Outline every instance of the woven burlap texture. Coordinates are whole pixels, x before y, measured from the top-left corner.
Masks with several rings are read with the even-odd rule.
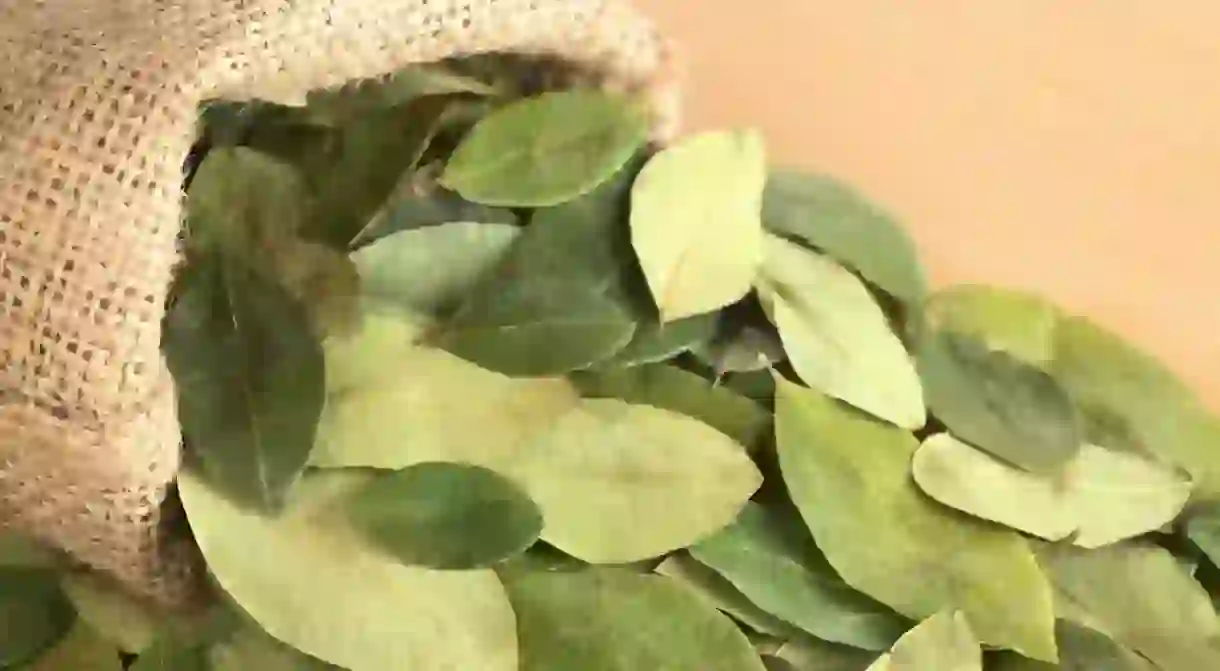
[[[405,66],[468,54],[502,52],[555,56],[597,74],[603,85],[650,95],[662,136],[671,130],[676,113],[670,50],[648,21],[616,0],[0,0],[0,527],[35,536],[142,595],[171,606],[199,597],[202,571],[197,551],[180,529],[181,510],[168,496],[181,459],[173,383],[159,349],[165,298],[178,260],[177,239],[182,218],[183,162],[194,140],[199,103],[206,99],[300,101],[305,92],[380,76]]]

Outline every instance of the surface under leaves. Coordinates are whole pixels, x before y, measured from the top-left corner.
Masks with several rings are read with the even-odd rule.
[[[303,670],[653,671],[1203,671],[1220,667],[1220,421],[1161,365],[1096,324],[1023,291],[978,285],[930,289],[913,243],[891,214],[833,177],[767,169],[765,141],[756,130],[727,128],[648,147],[646,118],[635,99],[585,88],[549,93],[547,82],[573,80],[544,58],[489,54],[308,95],[308,107],[218,102],[204,114],[202,160],[189,183],[183,257],[163,333],[187,445],[178,491],[219,598],[204,617],[166,617],[22,537],[0,536],[0,668],[160,671]]]

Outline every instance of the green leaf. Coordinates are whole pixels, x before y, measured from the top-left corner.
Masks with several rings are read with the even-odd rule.
[[[917,360],[926,399],[932,411],[955,435],[1005,461],[1031,472],[1048,473],[1058,470],[1075,457],[1083,440],[1074,406],[1066,391],[1047,373],[1004,352],[991,350],[980,341],[949,333],[939,333],[923,338],[919,346]]]
[[[196,171],[189,190],[186,202],[188,239],[193,246],[208,249],[219,249],[250,262],[255,261],[294,237],[307,221],[313,204],[307,183],[300,171],[286,162],[245,147],[211,149]]]
[[[411,340],[418,335],[419,325],[404,314],[372,311],[365,313],[362,329],[351,337],[328,339],[326,343],[327,401],[311,463],[319,467],[366,467],[396,469],[431,461],[463,462],[490,467],[514,460],[525,445],[580,401],[567,381],[548,379],[514,379],[486,370],[443,351],[416,345]]]
[[[711,340],[716,332],[717,322],[716,313],[706,313],[666,323],[645,323],[639,324],[631,341],[610,359],[600,364],[601,367],[629,367],[666,361],[701,344]]]
[[[359,271],[363,295],[402,307],[414,313],[433,316],[447,316],[457,309],[470,291],[501,263],[522,229],[511,225],[456,222],[392,234],[354,252],[351,256]]]
[[[664,323],[718,309],[742,299],[749,292],[762,256],[761,206],[766,177],[766,154],[762,136],[755,131],[705,133],[693,136],[653,156],[641,172],[632,188],[631,241]]]
[[[161,617],[144,604],[130,597],[117,586],[97,576],[79,571],[74,571],[63,576],[61,586],[76,610],[78,617],[94,631],[125,652],[138,653],[146,649],[153,641],[161,625]]]
[[[59,554],[40,542],[30,537],[12,530],[2,530],[0,534],[0,568],[56,568],[61,562]]]
[[[655,570],[659,574],[666,576],[754,631],[784,638],[790,636],[794,630],[791,626],[760,608],[723,577],[684,553],[675,553],[664,560]]]
[[[869,667],[867,671],[983,671],[982,660],[982,651],[966,618],[960,611],[945,611],[929,617],[903,636],[894,646],[891,652],[881,657]]]
[[[647,365],[626,369],[609,369],[593,372],[579,372],[569,375],[572,383],[582,396],[589,398],[617,398],[631,403],[649,405],[683,414],[703,422],[729,436],[748,449],[755,450],[770,433],[772,425],[772,417],[761,405],[726,388],[715,386],[695,374],[665,365]]]
[[[165,338],[166,358],[177,385],[179,414],[185,436],[199,456],[208,479],[244,503],[275,507],[306,465],[325,396],[323,353],[304,307],[278,285],[234,259],[214,254],[201,257],[180,281],[180,297],[167,316]]]
[[[785,642],[776,653],[776,657],[785,661],[796,671],[864,671],[878,656],[876,652],[866,651],[830,643],[809,636],[801,636]]]
[[[490,571],[436,571],[403,565],[365,544],[343,518],[344,502],[368,482],[367,473],[317,472],[301,480],[280,517],[265,517],[236,506],[191,473],[179,477],[179,489],[195,536],[216,582],[272,636],[310,655],[352,671],[482,669],[493,671],[517,669],[516,627],[512,609],[495,574]]]
[[[1059,316],[1059,310],[1045,299],[1031,294],[995,287],[979,285],[959,285],[942,290],[930,297],[925,306],[924,319],[926,328],[933,332],[945,330],[980,340],[990,349],[1004,351],[1027,363],[1037,366],[1045,366],[1054,355],[1054,334]]]
[[[543,509],[546,521],[543,539],[570,555],[591,563],[626,563],[660,555],[687,546],[727,525],[761,484],[762,476],[741,445],[703,423],[682,415],[650,406],[633,405],[612,399],[589,399],[557,420],[551,429],[531,444],[505,472],[519,479]]]
[[[1220,494],[1220,452],[1216,448],[1220,435],[1220,421],[1200,403],[1192,391],[1159,362],[1124,342],[1116,335],[1083,318],[1061,320],[1056,331],[1053,373],[1080,407],[1089,439],[1109,447],[1150,454],[1181,466],[1189,471],[1198,483],[1200,496],[1213,497]]]
[[[923,395],[914,362],[889,327],[885,315],[859,279],[831,259],[774,236],[766,236],[766,258],[759,287],[766,308],[778,330],[792,367],[807,385],[908,430],[921,427],[927,421]]]
[[[485,224],[499,224],[516,226],[519,222],[511,210],[487,207],[467,201],[456,194],[443,188],[436,183],[436,176],[431,169],[420,169],[407,172],[376,214],[372,216],[364,228],[350,243],[354,249],[399,232],[441,225],[453,222],[475,222]]]
[[[886,650],[910,627],[909,623],[890,610],[847,586],[814,547],[803,538],[797,537],[757,504],[747,504],[733,524],[689,548],[691,556],[718,572],[761,608],[823,640],[874,650]]]
[[[494,96],[500,93],[497,88],[475,78],[463,75],[442,64],[427,64],[404,68],[383,78],[362,80],[332,89],[311,91],[307,96],[307,114],[312,121],[332,125],[342,125],[357,120],[362,116],[381,109],[397,107],[422,97],[449,94],[470,94],[478,96]]]
[[[120,658],[119,652],[112,643],[104,639],[88,627],[79,622],[50,649],[27,667],[20,667],[25,671],[122,671],[124,667]]]
[[[75,621],[73,607],[59,587],[56,572],[44,569],[0,567],[0,668],[16,667],[32,660],[52,646],[69,632]]]
[[[1214,565],[1220,566],[1220,503],[1213,502],[1200,507],[1191,512],[1186,524],[1186,532],[1191,541],[1209,558]]]
[[[438,462],[432,462],[378,475],[348,502],[348,509],[353,525],[377,545],[405,564],[441,569],[466,569],[486,567],[521,553],[539,539],[544,521],[540,509],[517,485],[494,472],[478,466]]]
[[[489,205],[525,207],[544,207],[564,202],[589,192],[619,169],[647,141],[647,119],[629,99],[591,91],[573,90],[545,94],[508,105],[490,114],[477,124],[451,157],[440,182],[472,201]]]
[[[771,233],[798,239],[824,252],[890,294],[911,305],[920,304],[927,292],[927,280],[919,262],[915,244],[906,232],[890,215],[868,201],[853,189],[829,177],[790,171],[772,172],[768,179],[763,204],[763,224]]]
[[[504,571],[502,577],[517,615],[521,655],[521,671],[618,671],[626,669],[664,669],[668,671],[765,671],[746,636],[727,618],[701,599],[663,576],[639,575],[616,569],[603,568],[572,572]]]
[[[710,365],[717,377],[736,372],[751,372],[769,370],[774,364],[784,360],[787,356],[778,333],[769,326],[762,328],[746,324],[727,333],[723,333],[695,351],[696,356]]]
[[[245,625],[210,647],[207,654],[210,664],[206,671],[343,671],[339,668],[311,657],[274,639],[254,625]]]
[[[1055,542],[1072,536],[1071,542],[1078,547],[1097,548],[1153,531],[1174,520],[1190,499],[1191,479],[1174,467],[1162,465],[1131,454],[1115,452],[1087,444],[1059,476],[1041,476],[1016,469],[945,433],[927,438],[911,462],[914,479],[926,494],[949,507]]]
[[[294,238],[274,250],[269,259],[279,284],[294,298],[309,310],[315,332],[328,334],[345,332],[355,327],[359,318],[361,280],[356,265],[344,254],[323,245]]]
[[[1031,660],[1012,653],[998,653],[986,668],[991,671],[1158,671],[1148,661],[1099,632],[1066,620],[1059,620],[1056,624],[1056,634],[1060,652],[1060,661],[1057,666]]]
[[[629,286],[635,271],[625,225],[626,197],[632,173],[629,168],[582,199],[537,213],[495,272],[484,277],[434,341],[450,351],[487,368],[515,376],[546,376],[585,368],[607,358],[628,344],[635,332],[639,309]]]
[[[927,499],[911,480],[908,465],[919,444],[910,433],[857,414],[823,395],[777,378],[776,431],[779,462],[785,484],[817,543],[833,567],[848,584],[913,619],[925,618],[950,607],[963,610],[983,644],[1014,649],[1036,659],[1056,660],[1050,587],[1026,541],[1020,536],[956,514]]]
[[[1060,617],[1093,629],[1146,658],[1159,668],[1168,670],[1220,668],[1220,621],[1205,590],[1186,573],[1169,551],[1147,543],[1126,543],[1089,551],[1060,546],[1049,548],[1041,555],[1042,563],[1056,590],[1056,608]]]

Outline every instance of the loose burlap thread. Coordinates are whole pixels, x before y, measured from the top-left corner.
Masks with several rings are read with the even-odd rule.
[[[183,215],[182,166],[195,138],[199,103],[205,99],[301,101],[307,91],[382,76],[403,67],[457,56],[499,52],[556,57],[590,72],[603,86],[646,94],[654,108],[658,136],[672,132],[677,115],[672,53],[647,20],[615,0],[0,0],[0,527],[33,536],[157,603],[178,607],[207,599],[203,565],[172,495],[181,446],[174,387],[159,348],[166,297],[178,260],[177,240]]]

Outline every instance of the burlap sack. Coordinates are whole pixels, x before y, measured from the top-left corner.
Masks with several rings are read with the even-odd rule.
[[[178,260],[175,246],[182,216],[183,161],[193,143],[199,101],[213,98],[300,101],[306,91],[385,74],[409,64],[490,51],[557,56],[588,69],[610,86],[640,90],[654,97],[659,134],[670,132],[676,113],[669,51],[648,22],[616,0],[0,0],[0,526],[34,535],[145,596],[170,605],[194,602],[201,594],[202,566],[170,493],[181,455],[173,385],[159,349],[166,293]]]

